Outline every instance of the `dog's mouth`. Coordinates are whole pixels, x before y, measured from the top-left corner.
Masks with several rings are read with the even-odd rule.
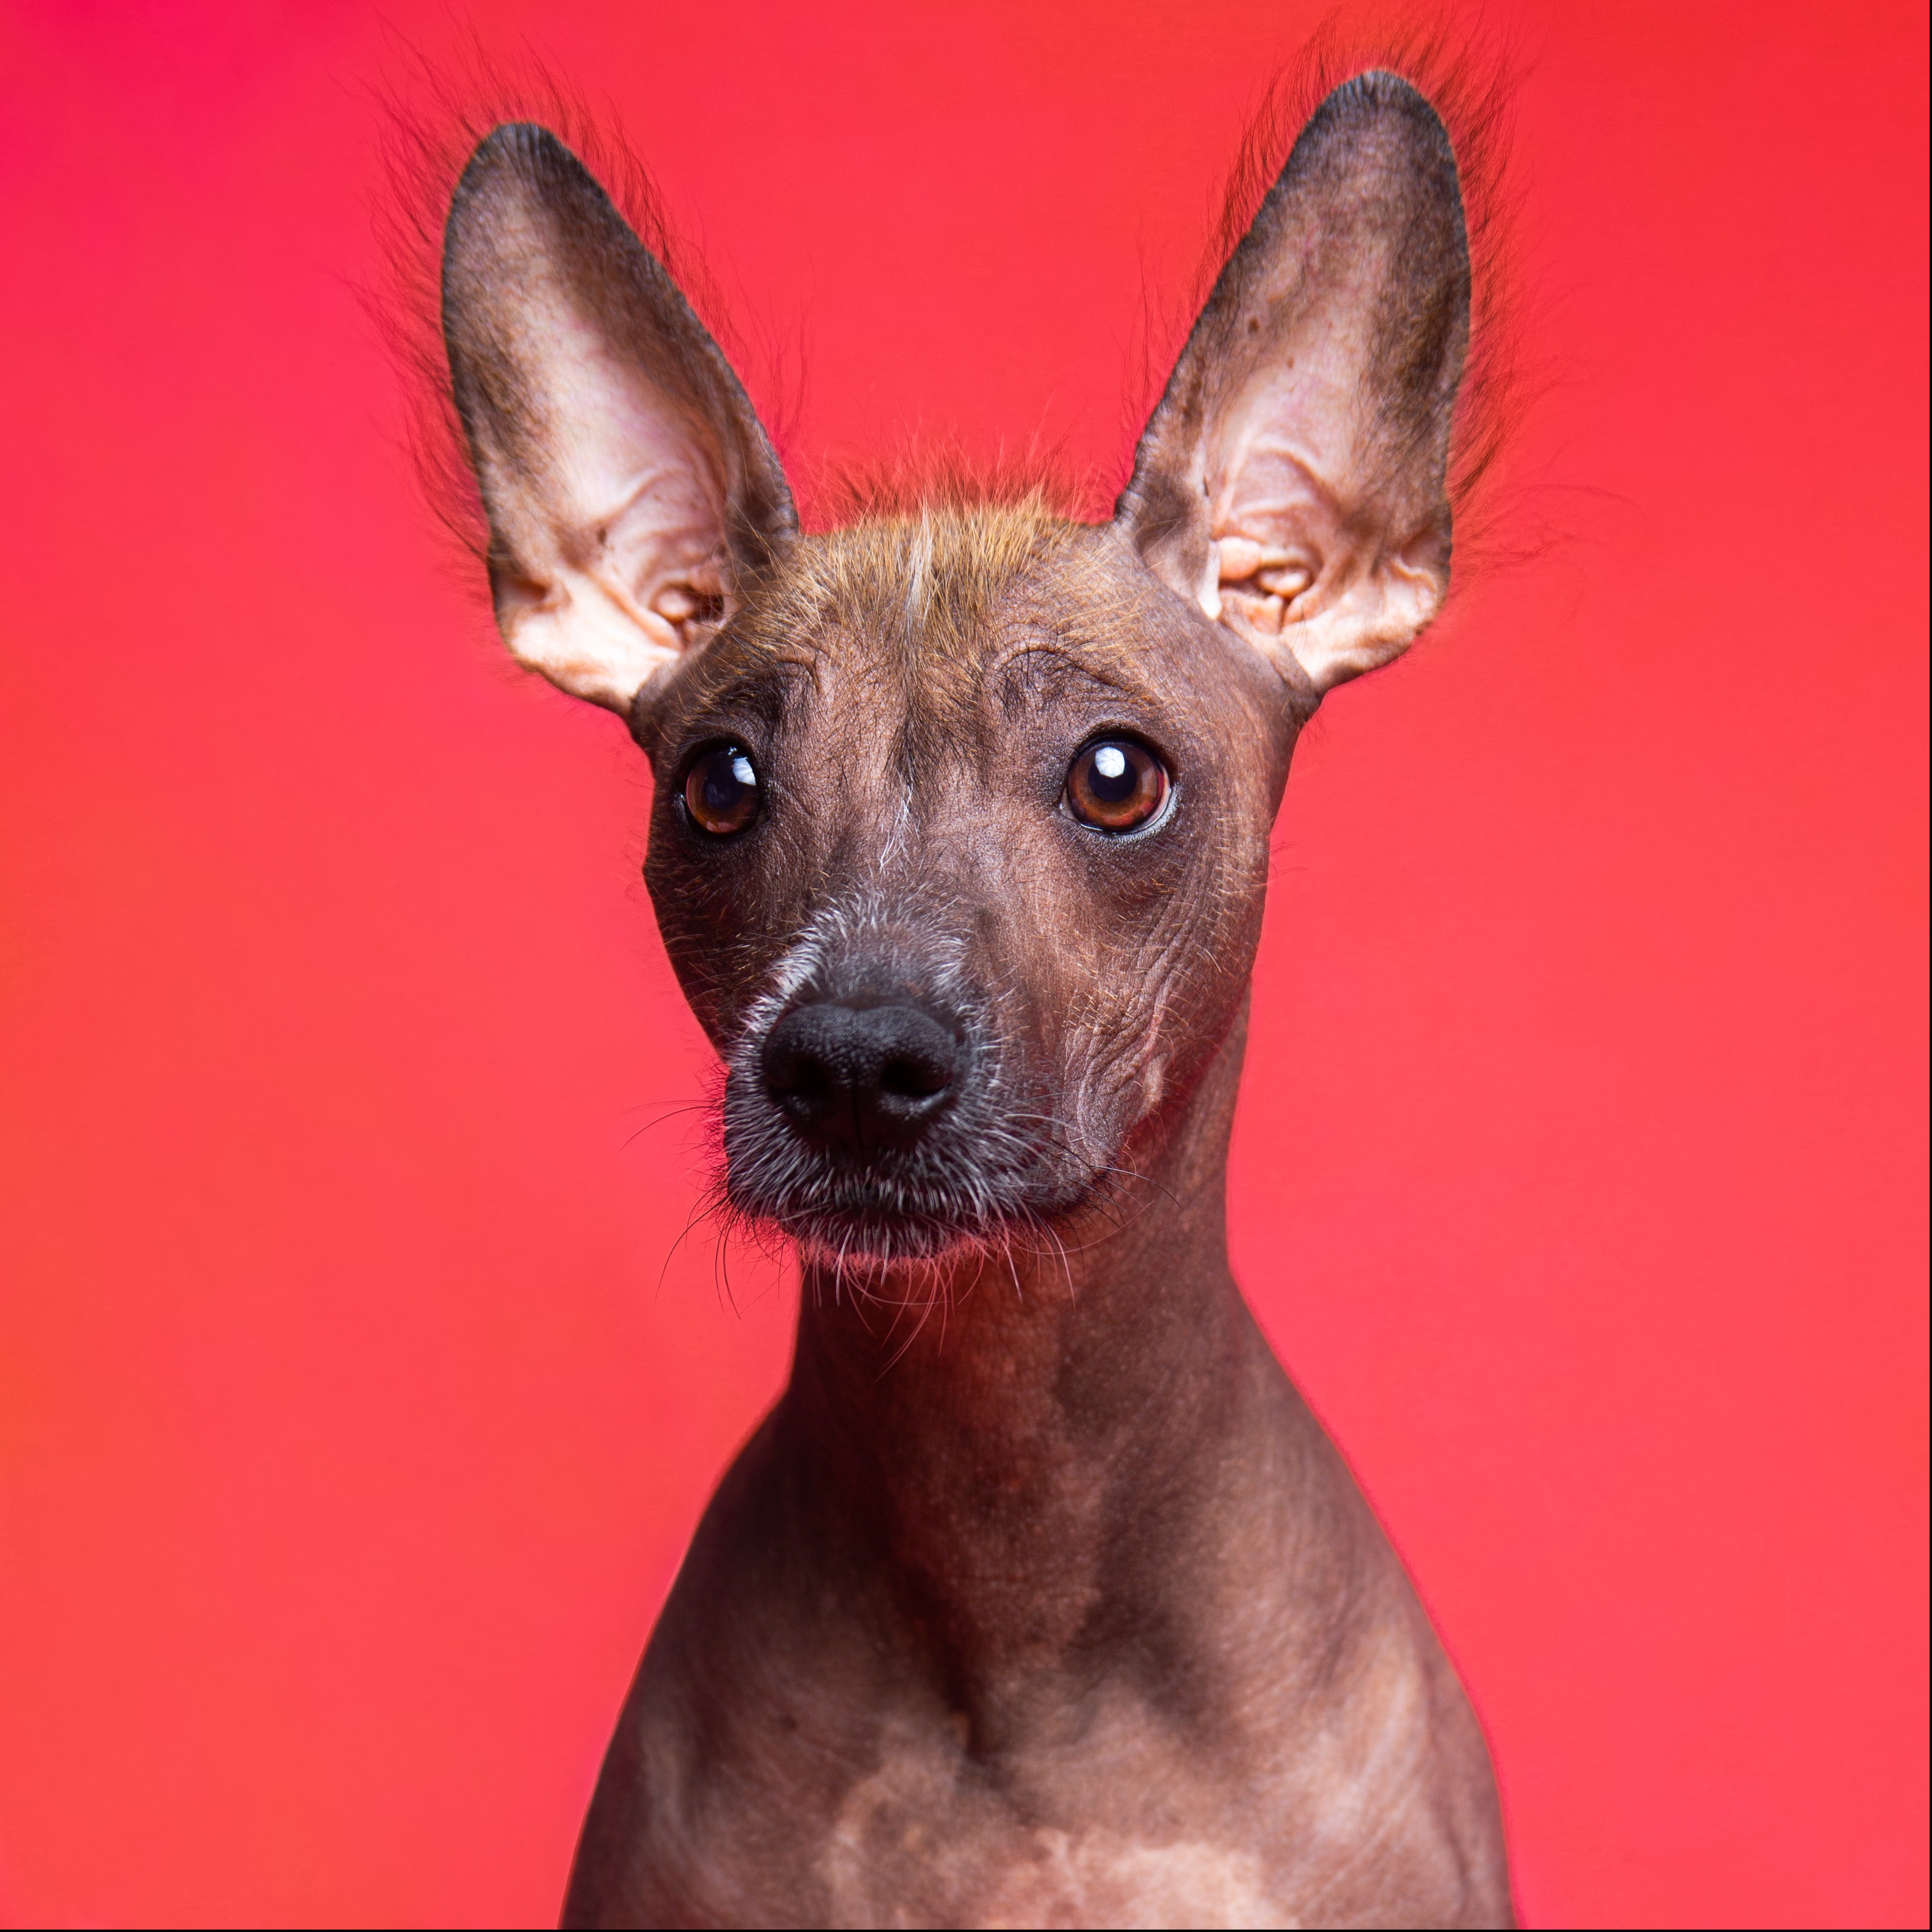
[[[748,1027],[728,1060],[722,1113],[724,1198],[731,1214],[814,1257],[876,1267],[1005,1249],[1076,1207],[1112,1169],[1078,1149],[1046,1096],[967,1000],[944,1000],[899,988],[888,995],[794,995],[766,1025]]]
[[[807,1163],[795,1157],[784,1164],[792,1170],[779,1181],[760,1160],[730,1150],[728,1138],[726,1195],[734,1211],[791,1241],[809,1257],[836,1262],[930,1262],[1003,1244],[1020,1229],[1036,1222],[1050,1204],[1016,1174],[988,1174],[968,1158],[949,1177],[943,1160],[926,1155],[918,1165],[928,1171],[917,1175],[895,1174],[890,1169],[905,1164],[889,1158],[845,1169],[814,1160],[818,1172],[800,1172]]]
[[[933,1262],[995,1245],[1008,1229],[1007,1223],[989,1220],[969,1222],[878,1201],[838,1208],[797,1209],[766,1220],[794,1242],[806,1259],[838,1268],[854,1264],[878,1267],[902,1262]]]
[[[783,1105],[762,1088],[732,1077],[727,1082],[723,1111],[724,1198],[732,1214],[818,1258],[873,1264],[939,1260],[971,1250],[998,1248],[1076,1204],[1092,1183],[1084,1164],[1070,1161],[1040,1115],[1000,1118],[986,1103],[962,1100],[941,1125],[915,1144],[830,1150],[802,1135]]]

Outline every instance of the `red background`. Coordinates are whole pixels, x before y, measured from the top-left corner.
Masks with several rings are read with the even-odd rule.
[[[503,664],[398,454],[405,403],[356,286],[371,274],[376,82],[397,59],[361,6],[59,4],[0,14],[0,1917],[15,1922],[544,1920],[554,1912],[582,1808],[623,1686],[710,1485],[779,1384],[789,1292],[754,1258],[732,1262],[735,1313],[701,1234],[671,1250],[697,1192],[688,1116],[706,1064],[637,881],[647,781],[616,722]],[[1542,1923],[1924,1922],[1925,1893],[1926,21],[1912,4],[1524,5],[1489,20],[1520,42],[1519,183],[1531,346],[1554,377],[1513,472],[1564,534],[1534,566],[1459,592],[1460,620],[1400,668],[1348,688],[1304,743],[1279,840],[1236,1159],[1238,1264],[1286,1359],[1329,1420],[1408,1559],[1489,1725],[1523,1906]],[[1074,456],[1117,467],[1142,320],[1185,287],[1246,114],[1316,18],[1298,1],[386,10],[440,62],[473,23],[486,50],[530,46],[630,134],[734,300],[746,334],[802,346],[805,462],[956,426],[974,448],[1046,427]]]

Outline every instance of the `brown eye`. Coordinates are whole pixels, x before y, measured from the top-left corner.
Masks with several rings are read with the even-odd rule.
[[[683,788],[684,802],[692,821],[704,832],[724,838],[745,830],[756,815],[759,802],[758,774],[749,754],[739,745],[728,743],[712,747],[700,754],[687,773]]]
[[[1065,794],[1068,810],[1079,823],[1116,836],[1140,829],[1157,817],[1168,797],[1171,781],[1166,766],[1152,751],[1132,740],[1107,737],[1088,746],[1075,759],[1067,776]]]

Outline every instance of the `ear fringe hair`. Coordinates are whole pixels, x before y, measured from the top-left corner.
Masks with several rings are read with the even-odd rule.
[[[381,185],[371,216],[379,266],[374,284],[362,290],[364,304],[402,375],[409,407],[406,434],[412,464],[430,509],[460,547],[466,566],[481,565],[488,555],[488,527],[454,402],[442,323],[441,275],[445,227],[456,183],[478,144],[500,125],[527,121],[547,127],[580,158],[642,242],[668,271],[743,381],[760,376],[760,421],[782,450],[796,408],[796,383],[780,375],[786,357],[776,344],[760,341],[753,355],[732,326],[729,304],[697,248],[673,230],[648,170],[615,129],[615,109],[600,112],[531,52],[511,63],[491,55],[473,33],[460,55],[434,58],[392,32],[388,77],[376,88]],[[466,582],[480,584],[481,573],[466,568]]]
[[[1526,532],[1510,539],[1498,466],[1546,379],[1530,368],[1522,350],[1523,297],[1520,270],[1520,194],[1511,172],[1514,100],[1526,64],[1511,40],[1480,21],[1452,26],[1399,13],[1371,22],[1356,8],[1328,18],[1268,83],[1244,136],[1223,193],[1220,213],[1190,290],[1185,315],[1160,329],[1172,351],[1163,357],[1148,340],[1139,419],[1144,422],[1158,400],[1172,362],[1226,264],[1246,233],[1309,118],[1334,88],[1372,69],[1395,73],[1430,100],[1447,130],[1456,159],[1470,256],[1472,284],[1469,344],[1452,429],[1448,486],[1454,518],[1457,583],[1472,572],[1524,560],[1543,547]]]
[[[812,527],[910,514],[922,506],[961,508],[1034,502],[1055,515],[1103,517],[1180,344],[1310,116],[1334,87],[1373,68],[1398,73],[1428,98],[1447,128],[1457,159],[1472,267],[1470,345],[1454,426],[1448,484],[1456,529],[1456,579],[1539,552],[1533,532],[1508,541],[1498,464],[1546,381],[1521,352],[1522,308],[1516,248],[1521,201],[1510,172],[1513,100],[1524,65],[1509,42],[1483,26],[1450,27],[1414,20],[1360,26],[1337,14],[1318,29],[1267,86],[1239,147],[1208,248],[1178,312],[1149,298],[1142,326],[1141,390],[1116,477],[1078,470],[1058,445],[972,455],[956,436],[932,442],[911,431],[884,455],[808,465],[799,493]],[[504,122],[532,120],[551,128],[582,160],[644,243],[667,268],[760,405],[760,417],[782,454],[793,444],[802,362],[798,345],[742,340],[717,281],[695,248],[673,230],[646,168],[614,128],[615,110],[599,113],[532,54],[507,64],[473,38],[460,58],[436,60],[394,35],[391,79],[376,90],[383,187],[372,215],[380,268],[364,304],[405,378],[409,454],[429,506],[464,553],[466,584],[479,586],[489,533],[454,406],[441,324],[440,272],[444,225],[454,184],[479,142]]]

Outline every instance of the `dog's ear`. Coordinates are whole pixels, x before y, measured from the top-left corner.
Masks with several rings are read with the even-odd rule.
[[[795,510],[781,466],[736,376],[661,262],[645,248],[583,165],[549,132],[532,124],[500,127],[476,150],[457,186],[446,230],[442,310],[454,398],[489,522],[489,572],[497,624],[514,656],[573,694],[623,711],[650,679],[706,640],[729,615],[739,590],[797,530]]]
[[[1317,694],[1397,655],[1436,614],[1448,591],[1451,522],[1445,482],[1451,422],[1468,335],[1469,266],[1456,165],[1444,128],[1427,101],[1400,78],[1380,72],[1364,75],[1331,92],[1309,122],[1250,229],[1220,275],[1145,430],[1115,518],[1157,576],[1267,655],[1293,685]]]

